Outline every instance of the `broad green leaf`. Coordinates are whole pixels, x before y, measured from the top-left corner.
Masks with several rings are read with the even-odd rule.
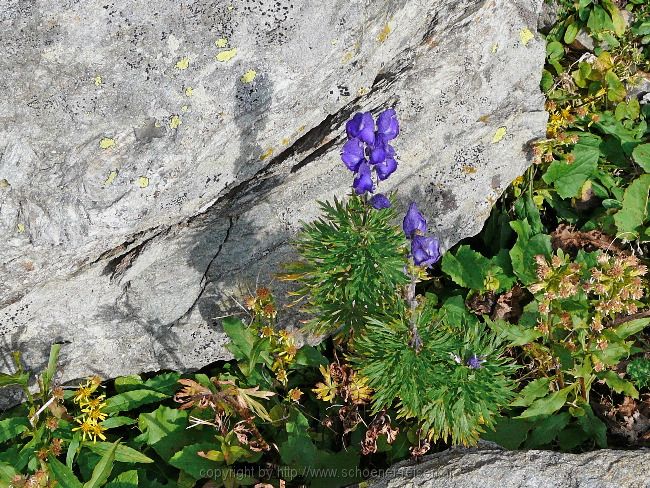
[[[564,388],[549,395],[535,400],[522,414],[514,418],[527,418],[551,415],[563,407],[566,402],[568,395],[574,388],[572,385]]]
[[[639,398],[639,394],[633,384],[625,380],[620,377],[614,371],[608,370],[598,374],[599,378],[604,380],[607,385],[613,390],[618,393],[622,393],[630,397],[637,399]]]
[[[215,442],[210,443],[202,443],[190,445],[175,453],[169,461],[169,464],[191,475],[196,479],[208,477],[210,470],[220,469],[224,464],[209,460],[198,455],[199,451],[207,452],[215,449]]]
[[[222,326],[224,331],[228,336],[231,342],[227,347],[235,356],[238,361],[249,357],[249,354],[253,347],[257,336],[237,317],[228,317],[222,320]]]
[[[105,486],[105,488],[138,488],[138,474],[136,470],[129,470],[131,471],[126,471],[120,474],[114,479]]]
[[[595,139],[582,136],[571,153],[575,159],[571,164],[564,161],[554,161],[548,168],[546,172],[543,176],[543,180],[549,184],[553,184],[559,195],[563,198],[571,198],[577,195],[585,182],[593,175],[597,168],[600,152],[599,148],[600,138]]]
[[[564,451],[571,451],[588,439],[588,435],[583,429],[576,425],[573,425],[566,428],[559,433],[557,437],[560,448]]]
[[[549,416],[536,425],[527,439],[525,446],[527,448],[538,448],[550,444],[557,436],[568,424],[572,417],[570,413],[566,412],[561,412],[561,413]]]
[[[99,461],[95,466],[92,473],[91,479],[83,485],[83,488],[99,488],[105,484],[109,477],[113,467],[116,451],[120,441],[118,440],[103,454]]]
[[[545,234],[532,235],[530,225],[525,221],[514,221],[509,224],[517,234],[518,238],[510,253],[513,271],[518,278],[526,285],[533,283],[537,281],[535,256],[542,255],[546,257],[550,257],[552,250],[550,236]]]
[[[564,35],[564,42],[567,44],[571,44],[575,39],[579,31],[579,26],[575,23],[571,23],[567,28]]]
[[[150,463],[155,462],[151,458],[134,449],[123,444],[118,444],[117,448],[115,449],[114,460],[118,462],[135,463]],[[83,446],[87,448],[93,452],[102,456],[113,449],[113,443],[107,442],[84,442]]]
[[[107,413],[117,413],[123,411],[128,411],[149,403],[158,402],[170,396],[166,394],[151,390],[134,390],[121,393],[107,399],[104,411]]]
[[[13,417],[0,421],[0,443],[4,442],[11,439],[28,430],[30,426],[29,420],[24,417]]]
[[[641,228],[647,217],[648,209],[648,194],[650,187],[650,174],[644,174],[632,182],[625,191],[623,199],[623,208],[614,215],[614,220],[620,237],[627,240],[635,240],[639,235]]]
[[[489,320],[488,324],[493,330],[508,341],[510,347],[520,346],[531,343],[542,335],[540,332],[535,329],[522,326],[522,325],[509,323],[502,320],[497,320],[493,322]]]
[[[610,329],[619,339],[624,339],[641,331],[650,324],[650,318],[643,318],[629,321]]]
[[[519,394],[519,397],[510,405],[515,406],[526,407],[532,404],[535,400],[548,394],[549,390],[549,386],[551,382],[551,378],[539,378],[529,383]]]
[[[102,422],[102,426],[106,429],[117,428],[126,425],[131,425],[136,423],[137,421],[129,417],[123,416],[116,416],[114,417],[110,417],[106,419]]]
[[[482,439],[494,442],[509,450],[515,450],[519,448],[526,439],[529,432],[534,424],[525,420],[503,417],[498,420],[493,431],[488,431],[481,435]]]
[[[61,344],[56,343],[51,345],[47,368],[45,370],[42,375],[42,380],[45,390],[49,392],[50,384],[52,379],[56,373],[57,369],[58,360]]]
[[[578,418],[578,422],[582,428],[589,436],[595,440],[599,448],[607,448],[607,427],[599,418],[595,416],[589,404],[583,404],[582,406],[586,414]]]
[[[144,386],[151,389],[170,395],[175,394],[178,389],[178,381],[181,377],[180,373],[173,372],[158,374],[144,382]]]
[[[605,76],[605,80],[607,84],[607,97],[609,101],[614,102],[618,102],[623,101],[627,93],[624,85],[613,71],[608,71]]]
[[[442,260],[442,269],[454,282],[463,287],[475,290],[485,290],[484,283],[490,267],[490,260],[479,253],[473,250],[467,245],[463,245],[458,248],[455,256],[450,252],[445,253]]]
[[[635,147],[632,153],[632,156],[635,162],[640,166],[641,166],[646,173],[650,173],[650,142],[645,144],[641,144]]]
[[[55,479],[62,487],[69,488],[82,488],[82,483],[77,478],[69,467],[62,463],[54,456],[50,455],[48,459],[48,466]]]
[[[16,475],[20,474],[14,467],[9,464],[5,462],[0,462],[0,488],[10,488],[12,480]]]

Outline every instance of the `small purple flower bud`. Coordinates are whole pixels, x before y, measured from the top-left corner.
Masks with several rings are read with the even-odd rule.
[[[472,369],[477,369],[482,368],[482,363],[486,362],[482,358],[481,360],[478,356],[474,355],[467,361],[467,365]]]
[[[427,230],[427,224],[426,220],[419,211],[415,202],[410,203],[410,204],[406,214],[403,220],[403,231],[409,239],[418,234],[425,234]]]
[[[399,133],[399,125],[396,114],[395,109],[388,109],[379,114],[377,121],[377,134],[384,143],[397,137]]]
[[[387,157],[384,161],[380,163],[375,165],[375,169],[377,173],[378,178],[383,181],[389,177],[397,168],[397,161],[391,157]]]
[[[359,166],[357,175],[354,180],[353,187],[357,194],[361,195],[368,191],[371,192],[373,191],[374,187],[372,179],[370,166],[364,160]]]
[[[385,145],[377,145],[370,150],[370,164],[377,164],[381,163],[385,161],[388,154]]]
[[[391,205],[390,201],[385,195],[381,194],[377,194],[370,198],[369,202],[372,207],[376,209],[382,209],[389,208]]]
[[[411,252],[415,264],[419,266],[428,267],[430,266],[439,260],[440,256],[439,241],[434,237],[427,237],[419,235],[415,235],[412,237],[411,248]]]
[[[362,142],[358,139],[355,138],[350,140],[345,143],[342,149],[341,156],[342,161],[344,162],[348,169],[355,172],[358,170],[359,166],[364,159],[364,148]]]
[[[364,142],[370,145],[373,145],[375,141],[374,125],[375,126],[374,120],[370,112],[356,113],[346,124],[346,131],[349,138],[359,138]]]

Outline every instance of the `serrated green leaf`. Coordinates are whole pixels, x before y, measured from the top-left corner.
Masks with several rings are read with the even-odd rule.
[[[623,199],[623,208],[614,215],[614,221],[621,238],[628,240],[633,240],[637,238],[644,222],[646,221],[648,209],[648,193],[650,189],[650,174],[644,174],[632,182],[625,191]]]
[[[576,196],[586,181],[593,176],[597,169],[600,152],[598,145],[601,139],[594,141],[583,136],[581,136],[580,140],[571,153],[575,159],[571,164],[564,161],[553,161],[542,178],[547,184],[552,184],[562,198],[571,198]]]
[[[12,480],[15,476],[20,474],[14,467],[9,464],[5,462],[0,462],[0,488],[10,488],[12,485]]]
[[[138,488],[138,474],[136,470],[129,470],[131,471],[126,471],[120,474],[113,480],[106,485],[105,484],[105,488]]]
[[[519,397],[510,405],[514,406],[527,407],[532,404],[535,400],[548,394],[551,381],[551,378],[539,378],[531,382],[519,393]]]
[[[490,262],[488,258],[473,250],[467,245],[461,245],[454,256],[450,251],[444,254],[442,262],[442,270],[457,284],[464,287],[475,290],[485,290],[484,283],[490,267]]]
[[[533,283],[537,281],[535,256],[540,255],[550,257],[552,250],[550,236],[545,234],[532,235],[530,225],[525,221],[515,221],[510,224],[513,229],[518,234],[518,238],[510,253],[513,271],[518,278],[526,285]]]
[[[11,439],[28,430],[30,426],[28,419],[24,417],[13,417],[0,421],[0,443],[6,442],[6,441]]]
[[[227,346],[230,351],[234,354],[236,359],[240,360],[248,358],[257,337],[238,317],[228,317],[222,320],[222,326],[224,331],[228,336],[231,342]]]
[[[50,455],[48,461],[49,468],[55,479],[62,487],[69,488],[83,488],[82,484],[73,473],[72,469],[62,463],[54,456]]]
[[[170,395],[175,394],[178,388],[178,381],[181,377],[180,373],[174,372],[170,372],[166,373],[158,374],[144,382],[144,386],[151,389]]]
[[[536,400],[520,415],[514,418],[528,418],[551,415],[563,407],[566,402],[569,393],[573,390],[574,386],[570,386],[564,388],[549,395]]]
[[[609,70],[604,77],[607,84],[607,97],[609,101],[614,102],[618,102],[623,101],[627,93],[624,85],[613,71]]]
[[[608,370],[598,374],[599,378],[605,381],[606,384],[613,390],[618,393],[622,393],[630,397],[637,399],[639,398],[639,394],[633,384],[627,381],[620,377],[614,371]]]
[[[169,464],[191,475],[196,479],[206,478],[206,473],[210,470],[218,469],[225,464],[206,459],[198,455],[199,450],[206,452],[215,449],[215,442],[210,443],[202,443],[189,445],[174,454],[169,461]]]
[[[539,448],[550,444],[557,436],[568,424],[572,417],[570,413],[566,412],[561,412],[561,413],[549,416],[537,424],[530,434],[526,442],[525,447],[531,449]]]
[[[115,447],[114,460],[118,462],[135,463],[150,463],[155,462],[151,458],[134,449],[123,444],[118,444],[117,449]],[[83,446],[93,452],[102,456],[113,449],[113,443],[107,442],[101,442],[84,442]]]
[[[515,450],[519,448],[527,438],[529,432],[534,424],[521,419],[516,419],[504,417],[499,419],[496,424],[493,431],[486,431],[481,437],[482,439],[494,442],[507,449],[511,450]]]
[[[619,339],[624,339],[641,331],[650,324],[650,318],[642,318],[629,321],[610,329]]]
[[[632,156],[635,162],[640,166],[641,166],[646,173],[650,173],[650,143],[642,144],[635,147],[632,153]]]
[[[117,413],[122,411],[126,411],[134,409],[146,404],[162,401],[170,396],[166,394],[151,390],[134,390],[118,394],[107,399],[104,411],[107,413]]]

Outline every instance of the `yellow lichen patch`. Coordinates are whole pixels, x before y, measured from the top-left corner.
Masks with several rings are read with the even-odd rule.
[[[103,82],[102,77],[99,75],[97,75],[94,79],[94,84],[97,86],[101,86]]]
[[[144,176],[142,176],[138,178],[138,186],[143,189],[148,187],[149,185],[149,178]]]
[[[17,232],[20,233],[24,233],[25,231],[25,225],[21,223],[17,224]]]
[[[104,182],[104,186],[108,186],[112,185],[118,174],[117,170],[112,170],[114,171],[111,171],[107,178],[106,178]]]
[[[242,76],[241,78],[241,82],[246,84],[251,82],[255,79],[257,75],[256,71],[251,69],[251,70],[246,71]]]
[[[499,48],[499,44],[498,43],[494,43],[491,49],[491,51],[493,54],[496,53]]]
[[[184,70],[188,68],[190,63],[189,57],[185,57],[181,59],[175,64],[175,68],[179,70]]]
[[[176,115],[174,115],[170,117],[169,123],[169,127],[172,129],[176,129],[180,126],[182,122],[180,116]]]
[[[225,38],[220,38],[215,41],[215,43],[216,47],[221,48],[223,48],[227,47],[228,43],[228,40]]]
[[[260,160],[264,160],[271,156],[273,153],[273,148],[268,148],[259,158]]]
[[[290,141],[289,138],[284,138],[281,140],[281,144],[286,146],[287,145],[288,145]]]
[[[189,109],[188,105],[184,105],[181,107],[181,111],[183,112],[187,112]]]
[[[343,57],[341,62],[344,64],[348,63],[354,56],[355,52],[351,50],[351,51],[346,52]]]
[[[461,167],[462,171],[466,174],[474,174],[478,171],[477,170],[474,166],[467,164],[466,164]]]
[[[216,60],[220,62],[226,62],[230,60],[237,54],[237,50],[236,48],[232,48],[232,49],[219,52],[216,56]]]
[[[534,39],[534,35],[528,28],[524,28],[520,30],[519,35],[521,43],[525,46],[533,39]]]
[[[334,46],[338,43],[338,39],[332,39],[331,41],[331,45]]]
[[[382,43],[386,41],[386,40],[389,36],[391,32],[391,28],[389,24],[386,24],[377,36],[376,40],[380,43]]]
[[[112,138],[107,138],[105,137],[100,140],[99,145],[101,149],[105,150],[115,146],[116,144],[115,140]]]
[[[192,97],[193,95],[193,88],[191,87],[187,87],[184,92],[187,97]]]
[[[370,92],[370,89],[367,87],[363,86],[358,89],[358,96],[362,96],[365,95]]]
[[[478,120],[479,121],[483,123],[488,123],[489,121],[490,116],[486,114],[479,117]]]
[[[11,186],[7,179],[3,179],[5,178],[1,179],[0,180],[0,188],[6,188]]]
[[[492,139],[492,143],[497,143],[503,139],[507,132],[507,127],[503,126],[497,129]]]

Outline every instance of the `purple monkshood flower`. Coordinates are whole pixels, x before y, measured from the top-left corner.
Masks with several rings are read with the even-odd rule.
[[[381,209],[390,208],[391,204],[389,200],[385,195],[381,194],[377,194],[370,198],[369,202],[372,207],[376,209]]]
[[[417,234],[425,234],[427,231],[427,224],[426,220],[419,211],[415,202],[410,203],[410,204],[406,214],[403,220],[403,230],[405,234],[409,239],[413,238]]]
[[[397,137],[399,133],[399,125],[396,113],[394,109],[388,109],[379,114],[377,121],[377,132],[376,136],[383,144]]]
[[[387,157],[384,161],[380,163],[375,165],[375,169],[379,180],[384,180],[388,178],[397,168],[397,163],[395,159],[391,157]]]
[[[373,145],[375,141],[375,123],[371,113],[370,112],[356,113],[346,124],[346,131],[349,138],[358,138],[367,144]]]
[[[438,239],[434,237],[427,237],[419,235],[413,235],[411,243],[411,252],[415,265],[429,267],[440,259],[440,251]]]
[[[361,195],[367,192],[367,191],[372,192],[374,188],[373,180],[372,179],[370,166],[364,161],[360,163],[357,174],[355,178],[353,183],[353,187],[357,194]]]
[[[350,170],[356,172],[358,169],[360,164],[365,160],[364,155],[364,148],[362,143],[359,139],[351,139],[344,144],[341,154],[341,159]]]
[[[485,361],[484,359],[480,359],[478,356],[474,355],[469,359],[467,361],[467,366],[471,368],[472,369],[477,369],[482,368],[482,363],[486,362]]]

